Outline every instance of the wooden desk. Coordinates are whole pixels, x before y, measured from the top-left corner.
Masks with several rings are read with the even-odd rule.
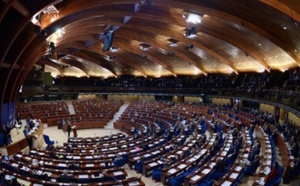
[[[11,144],[10,144],[6,147],[7,153],[9,156],[21,151],[27,147],[28,147],[28,142],[26,138],[25,137],[20,140]],[[33,147],[39,147],[43,146],[44,141],[43,136],[43,132],[44,126],[42,122],[39,122],[39,126],[36,131],[32,132],[33,133],[29,135],[32,137],[33,143]]]

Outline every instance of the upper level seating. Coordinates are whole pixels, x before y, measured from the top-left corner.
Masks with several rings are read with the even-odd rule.
[[[113,116],[117,111],[118,111],[120,107],[123,103],[124,102],[120,100],[118,101],[113,100],[109,101],[101,101],[93,100],[89,100],[87,101],[73,101],[72,103],[76,114],[81,115],[86,117],[91,116],[108,116],[111,120]]]
[[[41,119],[42,122],[45,123],[47,122],[47,118],[55,116],[55,117],[60,116],[69,115],[69,112],[68,107],[66,102],[62,101],[56,101],[54,102],[50,102],[30,103],[25,103],[19,104],[18,108],[16,109],[16,113],[19,113],[22,119],[28,118],[28,117],[32,118],[36,118]]]

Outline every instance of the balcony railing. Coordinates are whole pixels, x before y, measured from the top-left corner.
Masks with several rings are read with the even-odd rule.
[[[271,90],[240,89],[226,88],[186,88],[176,87],[172,88],[158,87],[68,87],[50,86],[44,88],[44,94],[73,94],[86,93],[109,94],[131,94],[162,95],[195,96],[226,97],[235,98],[235,97],[251,99],[263,100],[277,103],[291,107],[297,110],[300,110],[300,92],[287,91]]]

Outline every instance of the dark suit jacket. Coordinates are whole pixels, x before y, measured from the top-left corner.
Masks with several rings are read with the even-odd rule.
[[[225,172],[226,168],[225,164],[222,160],[221,162],[217,162],[215,166],[216,167],[214,167],[217,172],[223,172],[221,173]]]
[[[59,182],[69,183],[74,182],[74,177],[70,175],[63,174],[61,175],[60,176],[58,179]]]

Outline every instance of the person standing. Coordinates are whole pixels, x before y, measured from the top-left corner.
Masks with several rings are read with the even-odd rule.
[[[26,125],[23,131],[23,133],[27,140],[29,148],[30,150],[32,148],[33,144],[32,138],[29,134],[29,127],[30,126]]]
[[[70,137],[71,129],[72,129],[70,123],[68,123],[67,126],[68,138]]]

